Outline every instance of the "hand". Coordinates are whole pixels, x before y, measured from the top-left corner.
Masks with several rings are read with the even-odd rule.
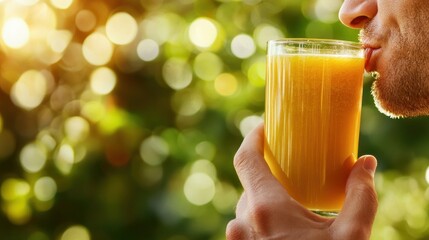
[[[249,240],[253,239],[288,240],[309,239],[328,240],[364,240],[369,239],[378,204],[373,178],[377,162],[373,156],[362,156],[354,165],[346,186],[346,196],[343,208],[336,218],[325,218],[308,210],[293,199],[271,173],[264,159],[263,148],[264,137],[263,124],[261,124],[245,138],[234,159],[234,165],[244,190],[236,208],[236,218],[230,221],[226,230],[227,240]]]

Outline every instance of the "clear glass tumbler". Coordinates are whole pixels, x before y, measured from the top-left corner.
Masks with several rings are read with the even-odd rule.
[[[266,140],[264,148],[265,159],[274,175],[282,184],[293,198],[309,209],[322,215],[335,215],[341,210],[345,196],[345,185],[351,169],[357,158],[360,122],[363,78],[364,68],[364,52],[360,44],[346,41],[322,39],[284,39],[268,41],[265,116],[265,132]]]

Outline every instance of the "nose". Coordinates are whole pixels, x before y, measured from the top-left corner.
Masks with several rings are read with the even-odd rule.
[[[377,2],[379,0],[344,0],[341,8],[339,14],[340,21],[345,25],[351,28],[363,28],[365,24],[373,18],[374,18],[378,11]]]

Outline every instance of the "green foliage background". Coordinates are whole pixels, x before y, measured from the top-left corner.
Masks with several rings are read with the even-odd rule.
[[[232,165],[232,159],[245,133],[259,121],[264,109],[264,75],[265,47],[257,42],[269,36],[331,38],[356,41],[358,32],[345,27],[336,19],[341,0],[180,0],[74,1],[69,9],[56,9],[53,1],[7,1],[0,1],[0,26],[6,21],[13,5],[26,14],[28,23],[32,12],[42,5],[55,11],[56,28],[70,31],[72,38],[57,61],[46,63],[36,44],[27,43],[26,50],[11,49],[0,39],[0,183],[1,189],[0,238],[41,240],[54,239],[164,239],[168,240],[201,239],[224,239],[225,226],[234,215],[234,207],[242,190]],[[370,94],[371,79],[366,76],[359,154],[373,154],[378,158],[379,164],[376,181],[380,204],[372,239],[427,239],[429,235],[429,192],[428,188],[429,144],[429,123],[427,118],[401,119],[390,119],[378,112]],[[82,9],[92,10],[97,18],[97,29],[102,29],[109,17],[116,12],[127,12],[139,23],[139,31],[133,42],[126,45],[115,45],[112,59],[104,65],[114,71],[117,77],[115,88],[109,94],[99,95],[90,92],[90,74],[97,67],[82,58],[72,60],[67,58],[72,45],[80,46],[91,33],[80,30],[73,24],[77,14]],[[12,100],[12,87],[23,72],[32,69],[48,72],[52,78],[51,87],[37,107],[27,110]],[[216,40],[208,47],[197,46],[188,32],[192,23],[201,18],[211,21],[217,28]],[[155,59],[146,62],[137,57],[136,50],[138,41],[152,38],[157,41],[159,53]],[[255,46],[251,55],[240,59],[231,47],[234,38],[241,34],[250,37]],[[27,170],[25,163],[39,160],[42,153],[43,165],[35,170]],[[192,80],[182,88],[168,81],[168,77],[179,82],[190,75]],[[36,191],[37,181],[44,177],[55,182]],[[272,35],[265,36],[256,30],[270,29]],[[166,74],[168,66],[180,66],[172,70],[174,76]],[[222,74],[231,78],[225,82],[217,77]],[[50,198],[37,197],[40,191],[46,195],[53,194]],[[68,165],[61,165],[64,158],[71,157]],[[30,153],[24,154],[27,146],[32,146]],[[69,125],[70,121],[76,121],[77,125]]]

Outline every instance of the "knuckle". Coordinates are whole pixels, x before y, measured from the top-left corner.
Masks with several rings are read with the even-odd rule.
[[[239,220],[234,219],[228,223],[226,230],[226,239],[229,240],[245,240],[246,238],[246,229],[237,221]]]
[[[241,149],[235,154],[233,163],[236,170],[242,169],[247,165],[246,162],[250,162],[247,160],[250,158],[252,158],[252,154],[247,150],[241,150]]]
[[[250,212],[250,217],[256,231],[263,235],[266,234],[269,230],[269,225],[270,221],[269,220],[272,213],[270,205],[265,204],[261,203],[256,203],[253,207]]]

